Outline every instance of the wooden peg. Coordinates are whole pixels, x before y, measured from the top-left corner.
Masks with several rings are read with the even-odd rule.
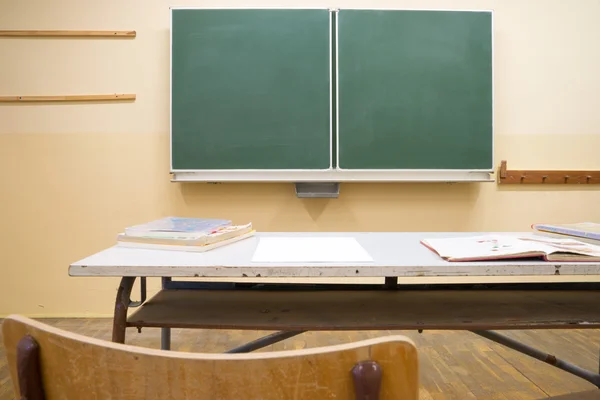
[[[17,375],[21,399],[34,400],[44,400],[45,398],[39,358],[40,346],[31,335],[26,335],[18,342],[16,351],[17,359]]]
[[[352,370],[355,392],[355,400],[378,400],[380,397],[380,392],[382,377],[382,367],[374,361],[362,361],[356,364]]]
[[[499,174],[501,179],[507,178],[506,177],[507,167],[507,163],[504,159],[502,162],[501,160],[500,172]]]

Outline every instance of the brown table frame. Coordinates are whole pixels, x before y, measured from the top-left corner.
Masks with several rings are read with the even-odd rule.
[[[310,330],[417,330],[421,332],[429,329],[466,330],[568,372],[600,387],[600,374],[582,368],[496,332],[494,330],[551,329],[600,329],[600,313],[597,306],[600,299],[600,286],[593,284],[436,285],[422,286],[398,286],[396,277],[387,277],[384,285],[283,284],[210,283],[173,281],[170,277],[162,277],[162,290],[146,301],[146,277],[141,277],[141,301],[131,301],[131,293],[136,277],[122,277],[117,293],[114,310],[112,342],[125,343],[126,328],[161,327],[161,349],[170,350],[171,328],[212,329],[275,330],[272,334],[226,352],[241,353],[259,349]],[[139,308],[133,314],[128,317],[128,308]]]

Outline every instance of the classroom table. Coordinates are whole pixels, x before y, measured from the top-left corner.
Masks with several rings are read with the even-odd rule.
[[[352,330],[467,330],[576,375],[600,387],[600,374],[586,370],[500,334],[496,330],[545,329],[596,329],[600,327],[600,287],[596,284],[541,284],[535,282],[537,277],[549,275],[577,276],[600,275],[600,262],[548,262],[536,259],[477,262],[447,262],[419,242],[425,238],[483,235],[483,232],[260,232],[253,237],[203,253],[112,247],[71,264],[68,275],[75,277],[121,277],[114,308],[112,341],[124,344],[126,328],[161,327],[161,349],[170,349],[170,328],[268,330],[276,332],[227,352],[234,353],[253,351],[307,331]],[[316,262],[294,263],[253,262],[252,257],[260,239],[267,237],[353,237],[372,256],[373,262]],[[435,277],[480,276],[482,285],[398,285],[398,277]],[[259,278],[356,278],[367,278],[382,277],[382,284],[262,283]],[[485,284],[485,277],[521,276],[522,283],[507,285]],[[145,298],[147,277],[162,279],[161,289],[149,299]],[[130,300],[136,278],[140,278],[141,297],[139,301]],[[498,232],[510,235],[533,235],[528,232]],[[216,277],[237,282],[217,282]],[[201,278],[211,278],[212,282],[203,282]],[[137,309],[128,316],[128,308]]]

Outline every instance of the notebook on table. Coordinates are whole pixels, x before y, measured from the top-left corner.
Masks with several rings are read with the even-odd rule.
[[[143,237],[147,238],[152,237],[157,238],[178,239],[195,238],[231,225],[231,221],[222,219],[195,218],[175,217],[171,216],[145,223],[132,226],[126,228],[123,234],[129,237]]]
[[[600,246],[591,244],[568,238],[561,238],[557,239],[538,236],[490,235],[478,235],[480,236],[423,239],[421,243],[447,261],[457,262],[513,259],[539,258],[549,261],[578,262],[600,262]]]
[[[203,252],[227,245],[254,236],[255,232],[251,222],[244,225],[232,225],[230,220],[198,218],[167,217],[144,224],[126,228],[124,232],[117,235],[117,246],[121,247],[164,250]]]
[[[600,245],[600,223],[586,222],[580,222],[582,223],[560,224],[533,224],[532,229],[539,231],[560,234],[570,236],[590,239],[598,241]]]

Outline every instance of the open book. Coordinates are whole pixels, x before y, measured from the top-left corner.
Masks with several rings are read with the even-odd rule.
[[[477,261],[522,258],[541,258],[547,261],[579,262],[600,261],[600,246],[566,238],[557,239],[538,236],[490,235],[482,235],[480,236],[424,239],[420,242],[447,261]]]

